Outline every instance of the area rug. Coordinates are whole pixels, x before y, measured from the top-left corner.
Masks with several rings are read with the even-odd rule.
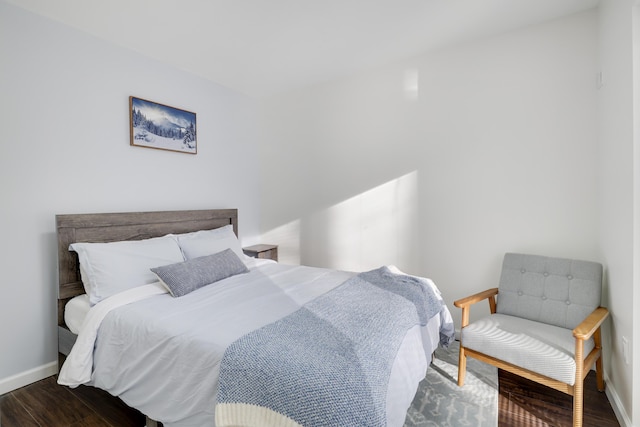
[[[457,387],[457,368],[459,349],[459,342],[455,341],[448,349],[438,348],[424,380],[420,383],[417,393],[408,411],[404,427],[461,427],[465,426],[482,427],[496,427],[498,423],[498,376],[496,368],[471,358],[467,358],[467,370],[464,387]]]

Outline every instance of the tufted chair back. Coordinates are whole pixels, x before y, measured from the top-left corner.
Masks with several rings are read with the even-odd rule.
[[[569,329],[573,329],[600,305],[602,280],[602,265],[594,262],[555,258],[533,255],[507,253],[504,258],[498,293],[497,312],[553,325]]]

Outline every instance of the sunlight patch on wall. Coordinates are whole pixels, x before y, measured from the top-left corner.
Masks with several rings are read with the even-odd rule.
[[[419,93],[419,73],[417,68],[413,68],[405,70],[404,75],[404,94],[406,99],[413,100],[417,100]]]
[[[316,212],[302,222],[302,261],[324,267],[354,271],[361,271],[393,264],[402,269],[414,270],[417,239],[418,185],[417,172],[415,171],[369,190],[322,211]]]

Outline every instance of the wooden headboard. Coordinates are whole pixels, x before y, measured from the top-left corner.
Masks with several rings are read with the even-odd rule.
[[[85,293],[81,280],[79,270],[79,261],[76,253],[68,250],[69,244],[77,242],[106,242],[132,240],[138,240],[161,236],[171,233],[183,233],[201,230],[215,229],[229,224],[233,225],[234,232],[238,235],[237,209],[215,209],[208,210],[166,211],[146,212],[56,215],[58,250],[58,270],[59,276],[58,299],[58,326],[65,326],[64,319],[64,308],[67,301],[75,296]]]

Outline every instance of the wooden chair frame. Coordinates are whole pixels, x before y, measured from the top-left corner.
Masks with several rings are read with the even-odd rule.
[[[573,386],[537,373],[530,371],[509,363],[470,349],[465,348],[461,340],[460,347],[458,373],[458,385],[463,387],[466,371],[466,357],[469,356],[502,369],[573,396],[573,427],[583,427],[583,403],[584,379],[595,362],[596,369],[597,389],[602,392],[605,388],[603,373],[601,333],[601,325],[610,313],[603,307],[598,307],[581,322],[572,332],[575,339],[575,360],[576,364],[575,381]],[[469,325],[470,308],[474,304],[487,299],[489,304],[491,314],[496,314],[496,297],[498,293],[498,288],[492,288],[455,301],[454,305],[462,310],[462,316],[461,329]],[[584,358],[584,342],[593,337],[595,346],[591,352]]]

